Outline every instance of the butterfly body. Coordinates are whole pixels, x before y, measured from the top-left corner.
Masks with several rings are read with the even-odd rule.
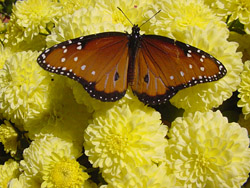
[[[128,76],[128,83],[131,85],[133,85],[134,73],[134,65],[135,59],[138,49],[139,47],[140,49],[141,41],[141,36],[139,32],[140,32],[140,27],[139,29],[138,25],[134,25],[132,29],[132,33],[131,34],[127,34],[129,40],[128,40],[129,58]]]
[[[201,83],[214,81],[223,77],[226,73],[226,68],[217,59],[205,52],[189,45],[166,37],[155,35],[140,35],[140,29],[138,25],[134,25],[131,34],[118,32],[107,32],[85,36],[63,42],[52,47],[44,51],[38,58],[38,64],[43,68],[48,71],[69,77],[81,83],[86,91],[94,98],[104,101],[114,101],[118,100],[124,96],[129,84],[134,93],[141,101],[147,104],[158,104],[163,103],[168,100],[180,90]]]

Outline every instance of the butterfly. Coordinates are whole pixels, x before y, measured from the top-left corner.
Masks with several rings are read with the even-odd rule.
[[[84,36],[66,41],[55,45],[47,49],[39,55],[37,62],[42,68],[50,72],[66,76],[79,82],[90,95],[92,97],[104,101],[116,101],[120,99],[124,96],[129,85],[138,99],[146,104],[157,105],[165,102],[175,95],[179,90],[202,83],[215,81],[223,77],[227,71],[223,64],[211,55],[197,48],[179,41],[174,40],[167,37],[156,35],[140,35],[140,27],[137,25],[133,25],[131,34],[119,32],[106,32]]]

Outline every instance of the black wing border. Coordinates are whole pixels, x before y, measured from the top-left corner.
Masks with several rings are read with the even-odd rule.
[[[206,52],[200,49],[188,44],[184,43],[180,41],[176,40],[166,37],[158,35],[147,35],[145,34],[141,36],[141,45],[143,45],[143,39],[146,38],[150,38],[166,42],[171,44],[176,45],[181,48],[186,56],[187,56],[189,52],[187,51],[192,50],[190,51],[195,52],[201,56],[204,55],[205,57],[210,59],[214,61],[220,71],[219,73],[212,77],[207,78],[209,77],[204,78],[191,80],[191,81],[184,84],[181,84],[177,86],[173,87],[174,86],[167,87],[166,93],[162,95],[150,96],[145,93],[138,93],[135,91],[133,91],[136,96],[143,102],[150,105],[158,105],[164,103],[165,103],[169,100],[181,90],[190,87],[195,86],[195,85],[204,83],[216,81],[220,79],[226,75],[227,71],[227,70],[223,64],[213,56]]]

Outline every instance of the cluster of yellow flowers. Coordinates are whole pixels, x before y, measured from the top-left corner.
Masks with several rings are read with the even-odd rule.
[[[241,127],[239,123],[229,121],[219,110],[211,111],[232,96],[233,92],[239,92],[238,107],[242,107],[245,124],[250,124],[250,0],[219,0],[215,2],[208,0],[128,0],[25,0],[16,2],[13,6],[13,11],[7,24],[0,22],[0,118],[4,120],[0,128],[0,141],[4,146],[4,151],[13,157],[0,166],[0,188],[11,188],[48,188],[56,187],[61,188],[100,187],[129,188],[214,187],[240,187],[247,181],[250,170],[250,159],[249,138],[246,128]],[[170,101],[175,107],[184,109],[184,114],[172,121],[170,128],[162,122],[163,117],[171,117],[175,114],[161,114],[153,108],[146,106],[137,99],[129,88],[124,98],[116,102],[105,103],[91,98],[80,84],[68,78],[46,72],[36,62],[37,57],[44,49],[66,40],[90,34],[108,31],[130,32],[132,26],[116,7],[121,8],[132,22],[140,25],[160,9],[163,10],[141,28],[141,32],[166,36],[189,44],[207,52],[221,61],[227,70],[226,76],[215,82],[197,85],[178,92]],[[244,35],[230,32],[225,21],[232,22],[236,20],[244,25]],[[21,159],[16,157],[20,152],[21,136],[30,140],[30,145],[22,151]]]

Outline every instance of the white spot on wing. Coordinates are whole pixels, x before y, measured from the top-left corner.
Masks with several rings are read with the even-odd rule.
[[[82,65],[81,68],[81,70],[85,70],[86,66],[87,65]]]
[[[184,72],[182,71],[180,71],[180,75],[183,77],[184,76]]]
[[[82,46],[80,44],[78,47],[77,45],[77,50],[81,50],[82,48]]]
[[[61,58],[61,62],[65,62],[66,60],[66,58]]]

